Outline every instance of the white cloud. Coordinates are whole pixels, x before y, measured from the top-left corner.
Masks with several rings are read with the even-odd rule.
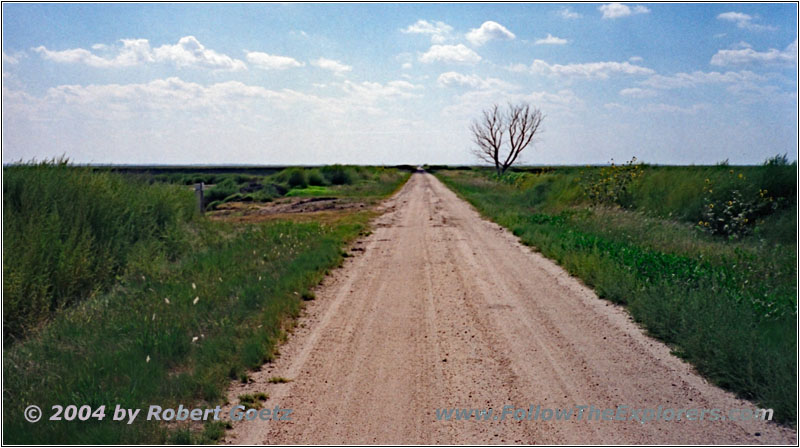
[[[739,29],[740,28],[755,31],[772,30],[776,30],[777,28],[773,26],[764,25],[753,23],[755,17],[739,12],[728,12],[717,15],[717,19],[735,23]]]
[[[214,50],[208,49],[203,45],[193,36],[185,36],[180,39],[176,45],[163,45],[153,50],[153,55],[157,61],[168,61],[172,62],[179,67],[203,67],[218,70],[225,70],[232,71],[245,70],[246,66],[243,61],[215,52]]]
[[[691,115],[696,115],[698,112],[711,109],[710,104],[702,103],[694,104],[689,107],[682,107],[674,105],[659,103],[655,104],[648,104],[640,108],[641,112],[662,113],[675,113]]]
[[[298,61],[293,58],[285,56],[272,55],[261,52],[246,52],[246,58],[250,63],[259,68],[267,70],[283,70],[291,68],[300,67],[304,66],[305,64]]]
[[[786,64],[797,63],[797,39],[796,39],[782,51],[775,49],[770,49],[763,52],[759,52],[753,49],[748,45],[739,44],[738,48],[723,50],[719,50],[716,54],[712,56],[710,63],[717,66],[743,65],[752,64]]]
[[[244,62],[206,48],[193,36],[185,36],[174,45],[163,45],[152,50],[147,39],[121,39],[121,47],[111,48],[102,44],[96,44],[91,47],[97,51],[115,53],[107,56],[101,56],[83,48],[70,49],[61,51],[52,51],[41,45],[33,50],[46,59],[61,63],[82,63],[93,67],[106,68],[129,67],[147,63],[160,62],[170,62],[180,67],[199,67],[220,70],[238,71],[247,69]]]
[[[455,98],[455,102],[442,110],[445,115],[461,118],[473,118],[489,105],[494,104],[502,104],[508,102],[527,102],[541,109],[546,115],[554,112],[567,115],[573,114],[583,108],[584,103],[572,90],[564,89],[555,92],[547,91],[535,91],[528,93],[516,92],[500,89],[479,89],[469,91]]]
[[[478,89],[498,89],[511,90],[517,88],[515,85],[496,78],[485,78],[472,74],[467,75],[456,72],[445,72],[438,77],[437,82],[441,87],[458,86],[466,86]]]
[[[763,83],[745,82],[729,85],[726,90],[738,96],[741,102],[745,104],[750,104],[758,102],[782,103],[797,104],[797,91],[783,91],[775,85],[764,85]]]
[[[432,45],[427,52],[419,56],[419,61],[425,63],[429,63],[437,61],[457,63],[478,63],[482,58],[474,51],[462,44],[455,45]]]
[[[8,54],[3,51],[2,52],[2,61],[5,63],[9,64],[14,65],[19,63],[19,56],[11,55]]]
[[[493,39],[504,40],[513,40],[516,36],[502,25],[493,21],[486,21],[478,29],[473,29],[466,34],[466,39],[474,45],[480,46]]]
[[[618,103],[607,103],[603,105],[605,109],[619,111],[626,111],[629,109],[628,107]]]
[[[453,30],[453,27],[441,21],[431,22],[420,19],[415,23],[400,31],[404,33],[411,34],[426,34],[431,36],[431,41],[434,43],[441,43],[447,40],[450,36]]]
[[[631,62],[642,62],[644,59],[642,57],[638,56],[633,56],[629,58],[630,63]]]
[[[117,54],[112,57],[101,57],[85,49],[79,48],[60,51],[52,51],[43,46],[37,47],[33,50],[41,55],[46,59],[61,63],[82,63],[94,67],[104,68],[123,67],[133,66],[142,63],[154,62],[154,57],[147,39],[121,39],[122,46],[117,49]]]
[[[597,9],[603,13],[602,18],[605,19],[614,19],[628,16],[636,14],[645,14],[650,12],[649,8],[639,5],[634,6],[632,10],[627,4],[617,3],[610,3],[599,6]]]
[[[383,84],[376,82],[368,82],[356,83],[349,81],[345,81],[341,88],[349,95],[348,101],[352,104],[357,104],[363,106],[370,106],[374,105],[380,101],[393,99],[419,97],[419,94],[414,92],[422,89],[422,87],[403,80],[395,80]]]
[[[628,88],[620,90],[619,95],[626,96],[634,98],[644,98],[651,97],[656,95],[656,91],[649,89],[644,89],[636,87],[632,88]]]
[[[579,13],[573,11],[568,7],[566,7],[558,11],[558,15],[563,18],[566,19],[576,19],[582,17]]]
[[[535,59],[528,69],[531,73],[565,77],[574,77],[607,79],[613,74],[636,75],[647,75],[655,73],[652,69],[627,62],[602,62],[580,63],[568,64],[564,65],[558,64],[549,64],[543,60]],[[521,66],[513,66],[509,68],[513,71],[519,71]]]
[[[732,84],[744,82],[753,82],[767,80],[764,76],[749,71],[731,72],[719,73],[721,72],[708,72],[697,71],[690,73],[678,73],[670,76],[658,75],[652,76],[646,80],[641,82],[641,84],[649,87],[660,89],[669,89],[691,87],[695,87],[699,85],[720,83],[723,84]]]
[[[568,43],[568,40],[554,36],[549,33],[548,32],[547,37],[536,40],[535,43],[537,45],[541,44],[562,45]]]
[[[3,84],[4,161],[37,158],[67,153],[74,161],[100,163],[254,163],[259,160],[277,163],[389,163],[402,163],[408,143],[401,145],[398,140],[421,144],[414,122],[429,126],[428,122],[420,120],[418,109],[405,102],[422,94],[423,88],[404,80],[377,83],[341,81],[310,93],[284,89],[276,90],[235,81],[206,84],[186,81],[174,77],[142,83],[91,85],[60,85],[36,97]],[[370,148],[393,148],[372,154]],[[352,147],[356,133],[358,137],[357,151]],[[364,159],[364,154],[371,154],[372,159]]]
[[[175,112],[190,111],[198,120],[210,117],[224,117],[228,120],[235,116],[251,117],[256,113],[263,114],[265,110],[281,109],[306,114],[311,111],[329,119],[348,114],[361,112],[371,114],[386,113],[379,106],[384,102],[418,96],[422,87],[403,80],[390,81],[384,84],[369,82],[355,83],[348,81],[329,85],[333,90],[345,94],[325,97],[296,91],[289,89],[271,90],[261,86],[244,84],[238,81],[229,81],[206,85],[185,81],[176,76],[144,83],[89,85],[62,85],[48,89],[42,97],[34,97],[26,94],[18,95],[4,93],[4,109],[7,105],[17,118],[24,117],[32,121],[87,120],[122,123],[128,120],[136,121],[146,111],[151,120],[157,116],[174,117]],[[320,89],[326,85],[316,85]]]
[[[775,103],[797,101],[796,91],[786,91],[774,85],[766,84],[770,77],[749,71],[729,72],[722,73],[718,72],[706,72],[696,71],[691,73],[679,73],[669,76],[655,75],[640,83],[650,88],[661,89],[692,88],[704,85],[725,85],[728,92],[737,96],[739,102],[746,104],[763,101]]]
[[[311,61],[311,65],[333,72],[335,75],[342,76],[347,72],[351,71],[352,67],[335,60],[320,57],[318,60]]]

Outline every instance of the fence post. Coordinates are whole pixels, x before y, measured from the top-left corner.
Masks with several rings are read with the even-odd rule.
[[[203,189],[204,185],[201,181],[201,183],[195,184],[195,192],[197,200],[199,213],[204,215],[204,191]]]

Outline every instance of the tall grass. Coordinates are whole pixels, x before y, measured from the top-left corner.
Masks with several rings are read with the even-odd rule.
[[[88,168],[71,166],[65,161],[52,160],[3,168],[3,270],[4,344],[20,338],[53,316],[55,312],[82,301],[109,287],[121,272],[131,254],[155,242],[164,247],[168,254],[174,254],[180,239],[177,235],[178,225],[192,217],[195,208],[191,191],[176,186],[164,185],[149,186],[113,173],[97,173]]]
[[[591,206],[581,183],[586,171],[600,168],[563,168],[498,180],[482,170],[437,172],[440,178],[484,214],[514,232],[523,241],[553,259],[594,289],[600,297],[626,305],[634,318],[652,334],[673,345],[675,352],[695,365],[700,372],[718,384],[775,411],[777,420],[796,425],[797,350],[796,228],[796,186],[793,175],[797,166],[762,167],[644,167],[644,176],[631,189],[627,208]],[[779,198],[785,198],[784,205],[758,224],[757,231],[736,241],[700,231],[693,220],[702,210],[703,186],[708,178],[722,189],[735,189],[742,178],[760,188],[768,187]]]
[[[150,184],[145,176],[127,176],[73,167],[59,161],[5,168],[4,173],[4,300],[17,299],[4,304],[4,328],[15,322],[20,338],[3,350],[3,444],[119,444],[213,442],[224,433],[221,423],[209,423],[201,435],[188,426],[170,427],[145,420],[142,414],[133,425],[111,421],[110,413],[116,405],[141,409],[153,404],[165,407],[212,407],[222,401],[231,380],[247,381],[249,370],[259,367],[273,356],[291,318],[297,316],[304,298],[313,297],[309,289],[342,260],[342,246],[365,230],[373,211],[343,213],[322,223],[281,221],[256,224],[238,224],[192,218],[195,207],[192,190],[182,185]],[[53,404],[106,406],[106,419],[76,422],[41,420],[34,427],[23,418],[23,410],[30,404],[38,405],[48,417]],[[41,311],[25,302],[24,290],[42,290]],[[61,282],[76,282],[75,277],[85,279],[70,291],[87,291],[48,296],[44,292],[60,291]],[[395,188],[408,176],[391,177]],[[379,175],[363,182],[380,182],[385,179]]]
[[[4,444],[117,444],[166,443],[174,436],[166,427],[145,420],[142,414],[133,425],[105,420],[38,422],[35,429],[22,418],[26,405],[37,404],[49,415],[52,404],[87,404],[95,408],[105,405],[107,414],[117,403],[128,408],[146,409],[151,403],[164,407],[196,407],[221,402],[230,380],[246,380],[248,371],[271,359],[276,345],[281,341],[286,320],[297,315],[302,306],[302,296],[342,259],[341,246],[363,230],[370,215],[363,212],[330,225],[284,222],[240,226],[219,222],[203,221],[196,224],[190,250],[176,262],[151,258],[132,260],[127,273],[112,291],[98,295],[66,311],[40,333],[4,351]]]

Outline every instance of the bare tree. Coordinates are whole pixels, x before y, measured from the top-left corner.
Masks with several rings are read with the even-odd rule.
[[[473,135],[473,140],[477,146],[473,151],[475,155],[486,162],[494,164],[498,176],[502,175],[508,168],[516,162],[521,152],[530,145],[535,135],[539,132],[544,116],[540,110],[526,103],[516,104],[509,103],[507,109],[503,112],[496,103],[491,108],[484,110],[481,119],[475,121],[471,124],[470,129]],[[504,137],[507,132],[509,138],[504,141]]]

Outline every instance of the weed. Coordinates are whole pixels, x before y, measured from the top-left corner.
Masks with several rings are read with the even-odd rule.
[[[272,377],[267,381],[270,383],[275,384],[279,384],[291,382],[291,380],[284,377]]]

